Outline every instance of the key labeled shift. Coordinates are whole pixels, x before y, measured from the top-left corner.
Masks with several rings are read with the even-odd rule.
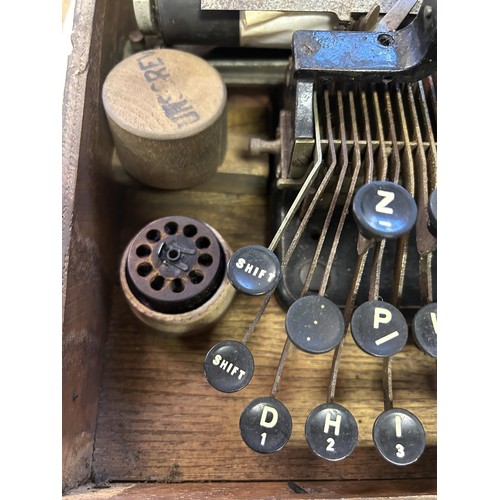
[[[234,253],[229,262],[227,270],[228,279],[237,290],[247,295],[251,295],[256,296],[265,294],[273,290],[278,285],[281,275],[281,265],[276,255],[268,248],[257,245],[250,245],[241,248]]]
[[[244,388],[249,383],[252,378],[254,370],[254,362],[252,354],[244,344],[236,341],[221,341],[211,348],[205,357],[204,368],[204,372],[208,382],[217,390],[228,393],[236,392]]]

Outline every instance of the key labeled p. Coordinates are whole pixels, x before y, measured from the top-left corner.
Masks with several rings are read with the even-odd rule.
[[[390,310],[385,308],[379,307],[375,307],[374,310],[374,317],[373,326],[375,329],[379,329],[380,324],[386,324],[390,322],[392,318],[392,314]]]

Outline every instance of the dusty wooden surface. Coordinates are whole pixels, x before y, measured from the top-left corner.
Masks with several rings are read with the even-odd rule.
[[[111,499],[144,500],[148,499],[197,500],[201,498],[208,499],[235,499],[260,500],[264,498],[308,500],[340,498],[373,499],[371,500],[401,498],[403,494],[406,500],[433,500],[437,498],[435,493],[436,487],[434,480],[423,480],[419,481],[405,480],[381,480],[377,481],[347,481],[327,482],[315,481],[293,482],[261,482],[219,483],[147,484],[116,484],[104,489],[96,489],[91,486],[84,486],[71,493],[70,500],[98,500]]]
[[[436,363],[410,344],[394,358],[394,403],[411,411],[419,417],[427,431],[427,448],[420,460],[411,466],[397,467],[386,462],[375,449],[371,437],[373,421],[383,411],[382,378],[382,361],[364,354],[348,337],[339,374],[336,400],[352,412],[359,424],[359,444],[353,454],[344,461],[333,463],[317,458],[308,447],[304,435],[304,421],[312,409],[325,401],[332,353],[317,356],[309,355],[292,348],[286,364],[278,397],[290,410],[294,425],[291,439],[284,449],[273,455],[260,455],[247,448],[239,434],[239,418],[244,407],[254,398],[269,395],[285,338],[284,312],[273,299],[248,345],[254,356],[256,365],[254,378],[243,391],[233,394],[218,393],[207,384],[203,372],[203,361],[206,353],[213,344],[224,339],[242,340],[263,299],[238,295],[228,313],[209,335],[182,340],[169,339],[146,327],[132,316],[119,287],[115,286],[105,359],[93,464],[94,477],[101,481],[157,481],[161,482],[208,481],[288,481],[420,478],[436,478]],[[169,192],[131,188],[125,203],[121,249],[142,226],[153,219],[172,214],[193,216],[204,220],[217,229],[234,249],[250,243],[268,244],[271,235],[265,230],[268,219],[267,198],[261,189],[255,194],[234,184],[224,186],[224,193],[218,192],[216,182],[210,189]],[[240,132],[250,133],[257,124],[250,121]],[[245,154],[242,149],[229,156],[229,162]],[[231,169],[226,165],[220,175],[231,175]],[[245,175],[243,162],[239,181]]]

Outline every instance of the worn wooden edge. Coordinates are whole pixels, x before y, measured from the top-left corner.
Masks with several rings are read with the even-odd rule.
[[[90,500],[115,499],[140,500],[153,498],[158,499],[231,499],[261,500],[265,498],[280,499],[304,499],[311,500],[318,499],[345,498],[362,500],[367,499],[375,500],[379,499],[432,500],[437,499],[437,481],[432,479],[414,480],[336,481],[243,482],[225,483],[182,483],[176,484],[154,483],[118,483],[109,485],[105,488],[96,488],[94,484],[89,484],[69,492],[67,496],[73,500]]]
[[[71,37],[72,49],[68,58],[62,112],[62,366],[62,492],[90,480],[92,458],[97,417],[98,395],[103,356],[103,350],[109,317],[115,246],[112,231],[118,217],[120,193],[109,172],[113,144],[102,106],[100,94],[105,75],[120,58],[127,32],[133,28],[133,5],[115,0],[77,0],[75,4]]]
[[[90,48],[93,30],[93,16],[97,0],[78,0],[74,6],[73,29],[71,36],[72,51],[68,58],[62,110],[62,246],[63,266],[62,270],[63,282],[62,286],[63,314],[65,309],[66,286],[69,260],[69,251],[74,211],[74,205],[79,159],[79,153],[83,123],[84,99],[89,71]]]

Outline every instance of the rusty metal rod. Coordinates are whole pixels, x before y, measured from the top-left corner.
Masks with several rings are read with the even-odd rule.
[[[358,256],[357,265],[344,311],[344,317],[345,329],[343,338],[335,350],[333,355],[330,376],[330,382],[327,394],[327,403],[333,403],[335,396],[336,386],[340,363],[346,335],[348,331],[357,293],[358,292],[368,252],[368,247],[365,252]],[[350,206],[360,171],[361,165],[361,160],[359,144],[358,129],[356,118],[356,112],[353,93],[349,92],[350,112],[352,122],[353,138],[355,146],[354,153],[354,171],[344,205],[338,227],[329,257],[324,279],[320,290],[326,290],[327,281],[336,251],[342,228]],[[366,166],[365,178],[373,178],[373,152],[366,152],[369,156]],[[369,136],[369,118],[365,95],[363,103],[363,114],[365,122],[365,133],[368,129]],[[367,141],[367,145],[371,151],[371,141]]]

